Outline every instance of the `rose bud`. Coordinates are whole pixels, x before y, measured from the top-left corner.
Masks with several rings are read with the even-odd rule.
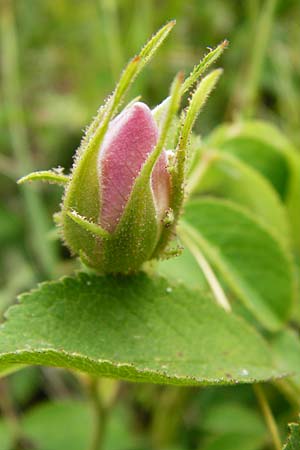
[[[144,262],[152,259],[165,227],[164,220],[170,212],[171,188],[171,179],[167,166],[168,160],[167,153],[163,148],[151,171],[150,177],[140,180],[143,169],[157,145],[159,138],[159,129],[150,109],[145,103],[135,102],[124,110],[109,123],[107,130],[94,158],[89,163],[78,181],[74,175],[67,190],[63,204],[61,220],[63,235],[66,243],[73,253],[80,255],[87,265],[103,273],[128,272],[139,269]],[[134,187],[140,182],[142,187],[136,195]],[[76,182],[76,195],[71,193]],[[77,160],[78,167],[85,161]]]
[[[98,187],[97,198],[94,202],[98,204],[97,218],[92,216],[92,220],[106,233],[95,235],[93,231],[87,231],[76,221],[80,216],[91,219],[91,214],[87,210],[83,211],[74,205],[73,210],[77,212],[71,217],[65,215],[64,226],[64,235],[67,243],[75,252],[83,257],[88,265],[101,272],[126,272],[138,269],[144,262],[152,258],[163,227],[162,222],[170,205],[171,183],[170,176],[167,169],[167,161],[166,152],[162,152],[155,165],[148,183],[144,188],[142,194],[137,200],[131,197],[134,186],[146,161],[158,142],[158,127],[152,115],[151,111],[146,104],[138,102],[127,108],[111,122],[99,148],[95,163]],[[82,241],[82,233],[87,234]]]
[[[174,23],[172,22],[157,32],[143,48],[138,56],[133,58],[126,67],[114,91],[88,128],[76,154],[71,174],[65,175],[59,170],[35,172],[22,178],[19,182],[41,180],[65,185],[65,191],[60,211],[55,217],[63,239],[72,254],[78,255],[85,264],[100,273],[128,273],[139,270],[145,262],[170,256],[177,253],[177,248],[174,244],[176,235],[176,226],[182,212],[182,207],[185,197],[187,151],[193,126],[200,110],[219,78],[221,71],[217,69],[198,82],[203,72],[223,51],[224,43],[211,52],[197,65],[186,80],[181,72],[176,76],[171,86],[169,96],[151,112],[147,104],[137,101],[131,102],[122,112],[116,115],[122,101],[131,83],[149,60],[168,34]],[[188,107],[178,118],[178,112],[182,96],[196,84],[198,83],[190,98]],[[165,148],[170,145],[173,149],[171,165]]]

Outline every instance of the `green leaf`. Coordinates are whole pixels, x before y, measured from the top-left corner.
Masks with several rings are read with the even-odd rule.
[[[220,384],[266,380],[281,374],[273,365],[270,353],[263,339],[242,320],[216,306],[209,296],[199,291],[192,291],[181,285],[172,284],[162,278],[150,278],[145,274],[141,273],[134,276],[106,277],[82,274],[56,282],[44,283],[36,290],[21,297],[19,305],[11,307],[7,314],[7,321],[2,327],[0,334],[0,370],[5,371],[17,364],[59,366],[98,375],[137,381],[183,385]]]
[[[275,127],[266,123],[255,121],[230,124],[226,124],[219,127],[209,136],[207,143],[210,147],[215,148],[234,155],[257,170],[270,181],[281,196],[284,197],[287,188],[287,184],[289,173],[289,168],[285,156],[285,148],[287,148],[287,142],[279,133]]]
[[[46,402],[42,403],[26,412],[21,422],[22,431],[29,441],[39,450],[60,450],[64,449],[81,450],[88,448],[92,436],[94,423],[93,414],[87,402],[72,400],[63,400],[65,401]],[[121,406],[116,406],[110,413],[107,422],[104,437],[104,444],[105,450],[119,450],[140,448],[137,444],[138,439],[135,435],[129,432],[128,421],[128,414]]]
[[[23,407],[31,401],[33,397],[39,389],[41,384],[42,378],[40,372],[37,368],[33,367],[28,367],[13,374],[9,378],[9,383],[11,395],[15,404]]]
[[[266,436],[266,428],[260,414],[256,411],[242,405],[237,402],[224,402],[224,400],[216,404],[213,404],[207,409],[202,421],[201,428],[212,433],[224,434],[222,433],[240,433],[250,437],[251,435],[259,437],[262,439]]]
[[[201,153],[198,165],[194,168],[189,181],[193,195],[209,193],[218,197],[220,196],[231,200],[245,207],[255,214],[260,219],[270,226],[277,235],[283,242],[288,243],[290,239],[290,233],[288,220],[286,211],[278,194],[269,182],[257,171],[234,156],[223,152],[212,151]]]
[[[260,437],[248,436],[241,433],[236,432],[234,433],[224,433],[223,435],[212,438],[199,448],[198,450],[234,450],[232,449],[241,450],[257,450],[262,448],[262,440]]]
[[[299,450],[300,446],[300,427],[299,423],[292,423],[290,424],[289,425],[289,429],[290,433],[287,442],[283,447],[283,450]]]
[[[202,288],[208,289],[208,285],[205,278],[200,270],[188,248],[184,248],[183,252],[179,256],[164,260],[158,261],[155,267],[156,271],[160,274],[170,279],[174,282],[178,282],[183,283],[190,288]]]
[[[42,450],[59,450],[64,449],[81,450],[87,448],[91,438],[93,419],[92,412],[88,406],[88,404],[81,401],[69,401],[45,402],[29,410],[24,416],[21,423],[22,430],[28,441],[32,443],[33,447]]]
[[[20,422],[20,426],[22,434],[28,444],[33,445],[29,447],[40,450],[60,450],[64,449],[81,450],[86,449],[91,441],[94,426],[93,413],[88,403],[76,400],[62,400],[51,402],[43,402],[27,410],[22,416]],[[118,404],[110,413],[107,421],[104,438],[105,450],[124,450],[125,447],[133,450],[140,447],[138,437],[130,432],[129,426],[128,413]],[[4,421],[0,421],[0,446],[1,450],[11,450],[13,438],[12,431]]]
[[[295,387],[298,391],[300,395],[300,351],[300,343],[299,332],[298,334],[294,331],[290,329],[286,329],[272,337],[270,341],[271,346],[273,351],[274,359],[279,367],[284,371],[288,373],[294,374],[298,374],[298,376],[290,377],[287,381]]]
[[[281,327],[289,317],[291,309],[294,289],[291,262],[289,256],[267,228],[263,227],[255,218],[241,208],[227,201],[212,199],[190,201],[186,207],[185,216],[189,234],[221,277],[225,284],[265,327],[271,330],[275,330]]]
[[[287,139],[272,125],[264,122],[254,121],[248,122],[221,126],[208,138],[208,146],[233,154],[256,169],[270,181],[284,201],[286,205],[291,224],[294,241],[300,255],[300,216],[299,212],[300,194],[300,155]]]

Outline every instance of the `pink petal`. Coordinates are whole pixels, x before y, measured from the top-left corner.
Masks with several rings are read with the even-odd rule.
[[[148,106],[141,102],[137,102],[132,106],[125,110],[111,122],[100,149],[98,160],[98,170],[100,182],[101,207],[100,216],[100,224],[107,230],[112,232],[116,227],[125,207],[133,186],[134,182],[147,158],[149,154],[154,148],[157,142],[158,136],[158,129]],[[164,198],[164,196],[159,192],[164,191],[159,182],[154,181],[156,196]],[[165,163],[159,163],[159,168],[154,170],[157,175],[153,174],[155,181],[160,173],[164,171],[163,167]]]

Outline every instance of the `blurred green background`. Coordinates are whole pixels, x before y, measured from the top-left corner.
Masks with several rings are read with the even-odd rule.
[[[83,130],[112,89],[125,63],[134,55],[153,32],[170,19],[176,19],[178,24],[151,64],[139,78],[132,92],[132,98],[139,93],[150,106],[154,106],[166,97],[169,84],[177,71],[184,69],[187,74],[203,54],[226,38],[231,44],[218,63],[225,69],[222,78],[198,122],[198,131],[204,136],[224,121],[233,121],[243,117],[262,118],[276,124],[296,146],[300,146],[300,0],[15,0],[0,0],[1,45],[0,136],[0,316],[13,301],[18,293],[35,285],[37,281],[69,273],[80,266],[57,240],[51,218],[60,203],[61,188],[43,185],[19,187],[15,181],[28,171],[63,166],[68,171],[72,163],[72,157],[81,140]],[[122,400],[112,416],[106,449],[194,449],[201,445],[201,449],[244,450],[271,448],[263,422],[255,408],[252,391],[245,387],[222,389],[211,388],[204,391],[111,383],[104,381],[105,392],[121,396]],[[38,443],[33,447],[24,441],[21,448],[35,448],[46,450],[85,448],[82,443],[88,439],[90,423],[88,407],[82,403],[84,394],[75,376],[50,369],[28,369],[15,375],[1,386],[2,398],[8,397],[8,407],[23,412],[25,433]],[[284,399],[276,395],[270,386],[270,394],[279,422],[286,423],[289,414]],[[0,450],[11,449],[10,431],[0,419]],[[8,412],[6,401],[1,414]],[[244,400],[243,406],[237,402]]]

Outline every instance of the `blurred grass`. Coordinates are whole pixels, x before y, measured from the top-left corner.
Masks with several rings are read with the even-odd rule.
[[[29,235],[34,217],[30,219],[19,189],[15,182],[20,174],[26,174],[29,164],[35,169],[46,169],[60,165],[69,168],[76,148],[79,144],[83,130],[112,89],[124,64],[140,47],[154,31],[167,21],[175,18],[178,24],[151,64],[138,80],[132,92],[132,97],[142,93],[143,100],[154,106],[167,96],[169,84],[177,71],[183,69],[188,72],[203,54],[226,38],[230,41],[230,46],[220,61],[225,73],[198,123],[198,130],[204,135],[225,120],[235,120],[246,114],[269,120],[278,125],[299,148],[300,144],[300,0],[142,0],[1,0],[0,15],[9,7],[15,22],[19,80],[19,106],[22,110],[28,158],[21,164],[17,161],[9,122],[15,107],[7,95],[4,77],[0,80],[0,224],[0,319],[5,308],[14,301],[18,293],[33,286],[47,275],[33,249],[37,234]],[[159,388],[151,386],[122,386],[122,399],[132,417],[134,433],[143,436],[146,429],[152,436],[152,447],[161,448],[168,444],[175,449],[196,448],[200,440],[206,448],[217,448],[209,439],[211,429],[205,436],[198,423],[207,409],[214,407],[214,401],[244,399],[248,408],[254,406],[251,391],[246,387],[230,390],[210,388],[203,393],[192,390],[187,393],[168,388]],[[41,200],[48,218],[58,209],[61,193],[60,188],[41,185],[34,194]],[[56,275],[69,273],[78,263],[70,260],[67,251],[60,246],[59,262]],[[284,416],[283,423],[287,420],[284,401],[276,396],[271,388],[271,396],[277,416]],[[258,31],[262,11],[271,8],[270,21],[266,20]],[[1,74],[8,68],[3,66],[11,56],[1,52]],[[48,235],[43,234],[45,240],[51,239],[51,225],[47,224]],[[175,407],[177,412],[170,424],[168,419]],[[43,400],[46,390],[37,383]],[[179,421],[182,426],[180,439],[177,443]],[[235,442],[235,435],[230,437],[228,446]]]

